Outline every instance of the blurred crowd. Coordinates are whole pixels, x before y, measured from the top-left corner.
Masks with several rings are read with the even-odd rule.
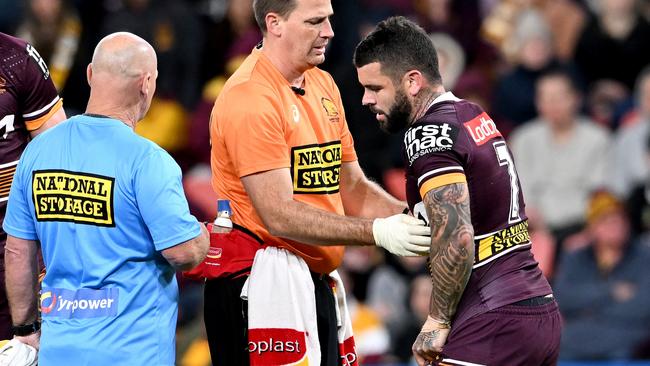
[[[535,256],[554,288],[565,322],[560,359],[566,360],[625,359],[650,358],[650,0],[333,0],[335,37],[330,45],[323,68],[333,75],[340,89],[360,162],[367,174],[398,197],[404,198],[404,182],[400,154],[400,138],[381,133],[373,116],[361,104],[362,91],[351,62],[354,46],[375,23],[391,15],[400,14],[416,20],[430,35],[438,51],[445,87],[461,98],[477,102],[486,109],[510,144],[524,191]],[[184,170],[184,184],[193,214],[201,220],[210,221],[216,214],[216,197],[210,186],[208,123],[212,105],[227,78],[261,38],[252,13],[252,0],[0,0],[0,31],[22,37],[34,45],[46,61],[69,116],[83,112],[89,91],[84,75],[95,45],[103,36],[116,31],[130,31],[149,41],[157,51],[159,69],[158,90],[148,115],[135,129],[170,152]],[[412,363],[410,347],[428,313],[431,286],[424,258],[398,258],[370,248],[348,248],[342,270],[352,302],[355,336],[363,364]],[[202,327],[201,284],[181,279],[182,285],[178,335],[179,366],[209,365],[209,354]]]

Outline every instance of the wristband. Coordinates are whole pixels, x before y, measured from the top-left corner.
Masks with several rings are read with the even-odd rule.
[[[37,320],[32,323],[23,325],[16,325],[12,326],[12,330],[15,336],[26,336],[30,335],[39,331],[41,327],[41,322]]]

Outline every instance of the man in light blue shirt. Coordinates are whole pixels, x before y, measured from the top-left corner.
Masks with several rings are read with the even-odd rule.
[[[69,119],[33,140],[23,155],[17,169],[10,195],[4,228],[7,233],[6,260],[7,288],[14,326],[21,341],[39,349],[39,365],[173,365],[175,358],[174,340],[178,294],[175,271],[192,268],[204,258],[209,244],[207,231],[190,213],[182,188],[180,168],[163,149],[134,133],[133,126],[146,114],[155,91],[157,68],[155,51],[147,42],[130,33],[116,33],[106,37],[98,44],[87,72],[91,93],[86,113]],[[47,270],[38,301],[36,252],[39,241]],[[40,304],[43,324],[41,336],[38,330],[36,303]]]

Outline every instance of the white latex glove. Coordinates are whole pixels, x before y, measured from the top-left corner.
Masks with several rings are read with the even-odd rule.
[[[15,338],[10,341],[0,348],[0,366],[33,366],[37,365],[37,350],[32,346],[25,344]]]
[[[405,214],[399,214],[384,218],[378,218],[373,221],[373,234],[376,245],[384,248],[395,255],[404,256],[417,256],[428,255],[430,248],[431,240],[430,235],[430,228],[425,225],[424,221],[415,218]]]

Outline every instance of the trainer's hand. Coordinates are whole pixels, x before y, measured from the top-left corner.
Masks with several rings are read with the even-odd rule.
[[[384,248],[394,254],[401,256],[417,256],[426,255],[429,253],[431,241],[430,235],[430,228],[426,226],[424,222],[411,216],[403,214],[399,214],[384,218],[378,218],[373,221],[373,234],[376,245]]]
[[[437,322],[429,317],[428,317],[412,347],[412,351],[416,361],[419,366],[424,366],[429,365],[436,361],[440,361],[440,355],[445,344],[448,336],[451,330],[448,326]]]

